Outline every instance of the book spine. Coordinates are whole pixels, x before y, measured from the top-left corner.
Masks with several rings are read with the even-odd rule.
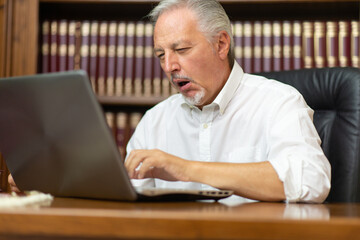
[[[314,47],[313,22],[308,21],[304,21],[306,22],[303,22],[303,45],[304,63],[304,67],[307,68],[312,68],[314,65]]]
[[[116,60],[115,91],[115,95],[118,96],[122,96],[124,93],[124,84],[125,54],[125,45],[126,41],[125,37],[126,33],[126,24],[124,21],[120,21],[122,22],[119,22],[117,28],[118,28],[117,33],[117,39]]]
[[[339,48],[338,39],[338,29],[337,22],[333,21],[327,21],[326,24],[326,58],[327,66],[330,67],[334,67],[339,65],[338,62],[338,46]]]
[[[143,81],[144,89],[144,96],[149,97],[152,95],[152,87],[153,67],[153,36],[152,38],[153,32],[153,28],[152,24],[148,22],[148,23],[145,24],[145,41],[144,46],[145,44],[144,57],[144,83]]]
[[[116,116],[116,141],[120,154],[122,157],[122,159],[125,159],[126,153],[126,147],[127,141],[126,143],[127,135],[126,137],[127,121],[127,117],[128,117],[127,113],[123,112],[118,112]]]
[[[153,55],[154,67],[153,71],[154,69],[153,82],[152,80],[153,86],[153,96],[157,96],[157,97],[161,96],[161,79],[162,81],[161,73],[162,69],[161,68],[160,61],[157,57]]]
[[[285,70],[290,70],[293,68],[292,63],[292,46],[293,44],[291,40],[292,30],[292,25],[290,21],[283,21],[282,24],[282,54],[283,64],[282,69]]]
[[[56,20],[52,20],[51,25],[51,31],[50,40],[51,44],[50,51],[50,72],[54,72],[58,71],[58,24]]]
[[[97,88],[96,84],[98,63],[98,40],[99,30],[99,26],[98,22],[94,20],[94,21],[91,22],[90,29],[90,56],[89,71],[89,75],[92,87],[93,87],[94,92],[97,92]]]
[[[70,20],[68,26],[68,33],[67,60],[67,70],[74,70],[75,68],[75,55],[76,29],[76,22],[72,20]]]
[[[134,92],[135,96],[142,96],[143,94],[143,86],[144,60],[144,44],[145,26],[143,21],[140,21],[136,23],[136,27],[135,46],[136,46],[135,53],[135,71],[134,88]]]
[[[252,65],[253,59],[253,30],[252,23],[249,21],[245,21],[244,24],[244,57],[243,66],[244,72],[248,73],[252,73],[253,71],[253,63]]]
[[[132,112],[130,115],[130,134],[129,139],[132,136],[135,131],[136,128],[141,119],[142,115],[142,113],[138,112]]]
[[[235,58],[241,67],[243,67],[243,25],[241,21],[235,21],[234,24],[234,44]]]
[[[89,21],[85,21],[82,23],[81,30],[81,40],[80,59],[81,57],[80,64],[80,68],[88,72],[89,70],[89,63],[90,41],[89,43],[90,37],[89,39],[90,33],[90,23]]]
[[[162,91],[162,95],[163,97],[167,97],[170,96],[171,89],[170,88],[170,83],[166,76],[167,75],[163,72],[165,71],[161,71],[161,77]]]
[[[113,137],[114,137],[115,140],[116,137],[116,131],[115,118],[115,114],[112,112],[105,112],[105,117],[109,128],[111,132]]]
[[[108,38],[107,59],[107,77],[105,83],[106,81],[106,95],[111,96],[115,95],[115,75],[116,61],[115,63],[116,57],[116,48],[117,28],[117,24],[115,21],[111,21],[109,24]]]
[[[67,44],[68,46],[67,37],[67,24],[68,26],[67,20],[64,19],[59,22],[59,47],[58,51],[59,57],[59,71],[66,71],[67,62]]]
[[[300,21],[294,21],[292,25],[293,46],[292,50],[293,62],[293,69],[299,69],[303,68],[304,63],[303,65],[302,50],[302,25]]]
[[[339,21],[339,65],[342,67],[346,67],[350,65],[350,33],[349,35],[350,29],[350,23],[347,21]]]
[[[351,21],[351,66],[354,67],[360,67],[360,62],[359,55],[360,51],[359,44],[360,39],[359,36],[359,21]]]
[[[263,71],[267,72],[272,71],[272,26],[271,22],[267,21],[264,21],[263,24],[262,32],[263,42],[262,41],[263,47]]]
[[[315,67],[318,68],[322,68],[326,66],[326,61],[325,63],[326,57],[326,44],[325,27],[325,23],[321,21],[318,21],[314,22],[314,53]]]
[[[50,22],[47,20],[45,20],[42,24],[42,70],[40,70],[44,73],[50,72],[49,71],[49,66],[50,58],[49,60],[50,54],[50,44],[49,46],[50,38]]]
[[[134,50],[135,42],[135,23],[133,22],[129,22],[127,23],[126,32],[126,39],[125,60],[125,82],[124,87],[125,95],[129,96],[133,94],[133,89],[134,73],[133,75],[134,67],[134,62],[135,48]]]
[[[108,26],[108,22],[104,21],[103,20],[100,24],[99,48],[98,51],[99,60],[98,67],[97,90],[97,92],[98,96],[104,96],[106,93],[106,85],[105,81],[106,77],[107,57],[107,48]]]
[[[74,69],[79,71],[81,62],[80,64],[81,59],[80,55],[81,49],[81,29],[82,23],[81,21],[77,21],[76,23],[75,34],[75,42],[74,59]]]
[[[253,66],[253,71],[255,72],[259,72],[263,70],[262,65],[262,23],[259,21],[255,21],[253,25],[253,34],[254,38],[253,43],[254,41],[253,52],[253,59],[254,57]]]
[[[282,40],[281,31],[281,23],[278,21],[274,21],[272,25],[272,29],[273,45],[272,53],[273,57],[273,70],[276,71],[281,71],[282,69],[282,45],[281,38]]]

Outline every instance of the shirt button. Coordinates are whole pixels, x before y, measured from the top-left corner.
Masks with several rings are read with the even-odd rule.
[[[203,123],[203,128],[206,129],[208,128],[208,124],[206,122],[204,125]]]

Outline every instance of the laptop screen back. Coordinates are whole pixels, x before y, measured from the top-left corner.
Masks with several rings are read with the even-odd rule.
[[[85,71],[66,72],[0,79],[0,151],[3,155],[9,169],[13,176],[18,187],[23,190],[38,190],[58,196],[127,200],[136,200],[136,194],[128,178],[115,142],[105,119],[104,114],[93,92]]]

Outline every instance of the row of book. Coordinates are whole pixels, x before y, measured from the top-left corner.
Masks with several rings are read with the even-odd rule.
[[[171,86],[153,53],[153,26],[149,22],[139,21],[77,21],[61,19],[63,20],[46,20],[42,23],[41,54],[41,72],[53,72],[77,69],[82,69],[88,72],[94,91],[100,96],[167,96],[177,92]],[[278,21],[232,21],[236,59],[247,73],[286,70],[317,67],[351,66],[359,67],[359,20],[333,21],[294,21],[280,20]]]
[[[125,159],[126,153],[126,146],[136,127],[143,115],[143,112],[116,112],[106,111],[105,116],[110,129],[117,145],[120,153],[123,159]]]

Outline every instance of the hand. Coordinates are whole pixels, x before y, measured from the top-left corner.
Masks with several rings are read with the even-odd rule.
[[[169,181],[188,181],[188,176],[186,176],[187,168],[191,162],[175,156],[164,152],[160,150],[154,149],[156,150],[134,150],[130,153],[128,158],[125,163],[125,166],[128,172],[130,178],[136,179],[151,178],[157,178]]]
[[[12,192],[21,193],[21,192],[18,187],[17,187],[13,178],[11,174],[9,174],[8,177],[8,182],[10,186],[10,189]]]

